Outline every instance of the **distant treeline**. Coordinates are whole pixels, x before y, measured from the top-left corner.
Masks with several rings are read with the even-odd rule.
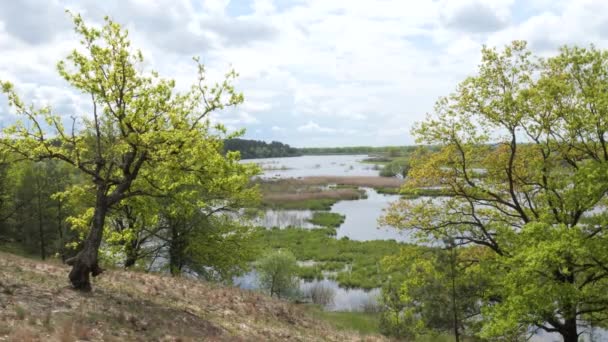
[[[262,158],[285,157],[298,156],[302,154],[299,150],[281,142],[273,141],[269,143],[262,141],[242,139],[227,139],[224,143],[224,147],[225,151],[240,151],[241,155],[241,158],[245,159]]]
[[[306,155],[328,155],[365,154],[392,157],[407,156],[421,147],[419,146],[383,146],[379,147],[365,146],[337,147],[312,147],[296,148],[284,143],[273,141],[269,143],[262,141],[236,138],[224,140],[224,151],[240,151],[242,159],[248,159],[261,158],[288,157]],[[432,147],[428,147],[429,151],[437,149]]]
[[[380,147],[362,146],[353,146],[351,147],[326,147],[304,148],[299,148],[298,151],[304,155],[315,155],[338,154],[390,154],[394,156],[406,155],[412,152],[418,148],[418,146],[384,146]]]

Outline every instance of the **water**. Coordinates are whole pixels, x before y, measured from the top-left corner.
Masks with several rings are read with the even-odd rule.
[[[264,214],[259,217],[254,218],[251,222],[254,225],[269,228],[285,228],[289,227],[308,228],[317,228],[317,226],[307,221],[312,218],[313,212],[309,210],[267,210]]]
[[[360,162],[369,157],[366,155],[331,155],[327,156],[308,156],[277,158],[254,159],[242,160],[248,163],[252,162],[261,166],[264,170],[261,178],[294,178],[314,176],[378,176],[379,171],[374,169],[374,165]]]
[[[334,295],[333,300],[330,304],[325,306],[325,309],[331,311],[362,311],[364,306],[377,303],[380,293],[379,289],[368,290],[358,289],[347,289],[339,287],[338,283],[332,280],[324,279],[325,280],[307,281],[300,281],[299,286],[299,291],[304,295],[308,294],[312,287],[319,285],[333,289]],[[234,284],[242,288],[252,290],[259,290],[259,285],[257,279],[257,274],[254,270],[244,275],[234,278]]]
[[[399,195],[388,195],[378,194],[374,189],[368,188],[364,188],[367,194],[367,198],[358,200],[339,201],[331,207],[331,212],[338,213],[345,216],[345,221],[337,230],[337,238],[347,237],[352,240],[364,241],[371,240],[387,240],[392,239],[403,242],[411,242],[408,236],[403,233],[389,227],[379,227],[378,220],[383,214],[384,209],[388,207],[391,203],[399,199]],[[263,227],[270,228],[278,227],[279,228],[293,227],[304,228],[316,228],[318,227],[308,221],[313,216],[313,212],[309,210],[268,210],[259,217],[252,220],[252,224]]]
[[[411,241],[408,236],[392,228],[379,226],[378,219],[383,215],[383,211],[392,203],[399,199],[399,195],[386,195],[377,193],[373,188],[365,188],[367,195],[366,199],[347,201],[340,201],[332,206],[331,211],[340,214],[345,215],[345,222],[341,225],[337,231],[337,238],[347,237],[352,240],[366,241],[369,240],[384,240],[393,239],[398,241],[407,242]]]
[[[373,165],[361,162],[369,156],[365,155],[333,155],[329,156],[309,156],[247,160],[243,162],[255,162],[265,169],[262,178],[294,178],[316,176],[378,176],[378,170],[374,170]],[[393,239],[399,241],[409,241],[406,236],[393,229],[378,226],[378,220],[390,203],[399,199],[399,195],[388,195],[378,194],[373,188],[364,188],[368,198],[357,200],[340,201],[332,206],[331,211],[345,216],[345,221],[337,230],[337,238],[347,237],[351,239],[364,241],[369,240]],[[347,289],[339,287],[338,283],[330,279],[311,281],[301,281],[299,287],[300,293],[307,294],[313,286],[323,286],[333,289],[334,295],[332,303],[326,306],[325,310],[344,311],[360,311],[364,306],[377,303],[377,299],[380,294],[379,288],[369,291],[361,289]],[[269,228],[277,227],[282,228],[289,227],[316,228],[308,221],[314,213],[308,210],[267,210],[263,216],[252,220],[254,224]],[[247,289],[258,289],[257,273],[253,271],[234,279],[235,285]]]

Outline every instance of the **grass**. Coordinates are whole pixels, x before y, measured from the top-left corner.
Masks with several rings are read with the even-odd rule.
[[[302,279],[309,281],[317,280],[321,280],[324,279],[323,270],[322,266],[317,265],[313,265],[315,266],[300,266],[297,271],[297,276]]]
[[[353,330],[363,334],[374,334],[379,333],[379,319],[377,314],[361,312],[340,312],[324,311],[319,305],[307,305],[307,311],[313,316],[328,322],[334,326],[337,330]]]
[[[161,341],[191,341],[210,340],[217,341],[240,340],[279,341],[287,340],[310,341],[348,341],[359,340],[359,333],[335,328],[333,321],[323,322],[323,316],[315,315],[302,306],[271,298],[260,293],[212,284],[187,278],[174,278],[167,276],[110,269],[94,279],[94,292],[82,295],[66,286],[69,268],[54,261],[42,262],[0,252],[0,283],[13,289],[11,293],[0,292],[0,301],[4,306],[0,313],[0,341]],[[367,341],[382,341],[386,339],[381,336],[369,336]],[[22,308],[28,319],[22,319],[18,307]]]
[[[356,200],[366,197],[365,191],[352,186],[337,186],[329,187],[324,184],[314,182],[310,183],[305,182],[300,179],[282,179],[280,180],[256,180],[263,195],[262,204],[263,208],[294,210],[296,209],[307,210],[330,210],[332,205],[341,200]]]
[[[274,202],[272,201],[262,201],[262,208],[272,209],[293,210],[305,210],[326,211],[330,210],[333,205],[340,200],[338,199],[310,199],[306,200],[288,201],[283,202],[279,201]]]
[[[328,184],[347,185],[359,187],[369,187],[373,188],[384,187],[391,187],[398,188],[403,184],[403,180],[395,178],[391,178],[370,176],[316,176],[314,177],[307,177],[299,179],[294,179],[291,181],[298,183],[308,185],[324,185]]]
[[[320,226],[332,228],[338,228],[344,221],[346,217],[343,215],[337,213],[325,212],[314,212],[312,218],[308,220],[311,223]]]
[[[346,238],[340,239],[335,238],[336,230],[332,228],[304,229],[297,228],[273,229],[258,228],[251,240],[261,249],[289,249],[299,261],[316,261],[315,265],[300,270],[301,276],[307,279],[315,279],[322,271],[337,272],[335,278],[339,285],[348,288],[356,288],[371,289],[380,287],[388,276],[380,267],[381,260],[385,257],[397,253],[403,248],[416,248],[418,247],[390,240],[354,241]]]
[[[392,188],[382,187],[380,188],[376,188],[375,190],[380,194],[398,195],[400,192],[401,191],[400,188]]]

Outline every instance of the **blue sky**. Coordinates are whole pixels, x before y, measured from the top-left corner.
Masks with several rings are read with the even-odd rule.
[[[56,74],[55,64],[78,44],[63,9],[68,8],[81,13],[88,22],[99,23],[105,14],[129,28],[134,45],[142,49],[147,59],[144,68],[158,70],[163,76],[176,79],[179,86],[186,87],[194,81],[195,71],[191,56],[200,56],[208,68],[210,78],[218,80],[231,66],[241,74],[236,87],[245,94],[246,101],[240,108],[216,114],[214,118],[232,129],[247,128],[247,138],[282,141],[297,146],[401,145],[414,143],[409,131],[413,123],[423,119],[439,96],[446,95],[465,77],[475,72],[482,44],[501,47],[515,39],[526,39],[536,54],[551,55],[563,44],[608,46],[608,0],[551,1],[547,0],[380,0],[374,1],[292,0],[192,0],[48,1],[21,0],[0,2],[0,79],[12,80],[26,97],[39,105],[47,104],[66,117],[91,111],[86,97],[72,91]],[[0,100],[0,125],[12,120],[4,101]]]

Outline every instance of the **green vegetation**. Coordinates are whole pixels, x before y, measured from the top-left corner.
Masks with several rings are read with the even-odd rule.
[[[480,310],[472,310],[472,315],[456,315],[451,322],[457,326],[455,334],[464,332],[484,338],[519,339],[535,328],[560,334],[565,342],[578,342],[580,332],[578,322],[604,327],[608,311],[608,252],[605,228],[608,224],[606,212],[597,209],[605,206],[608,200],[608,106],[606,89],[608,85],[608,53],[592,47],[588,49],[563,47],[557,56],[544,59],[533,57],[524,42],[516,41],[501,51],[484,47],[478,74],[463,81],[452,94],[438,100],[434,114],[413,130],[418,141],[442,147],[423,158],[413,158],[404,189],[440,187],[451,197],[443,201],[410,201],[404,198],[390,209],[384,221],[392,226],[410,231],[423,240],[431,238],[453,241],[461,255],[471,249],[475,255],[457,260],[454,280],[457,293],[460,281],[474,274],[481,289],[469,291],[475,298],[465,300],[480,305]],[[445,273],[437,264],[413,270],[418,281],[403,281],[399,295],[411,309],[413,292],[425,291],[423,284],[430,286]],[[436,298],[417,295],[415,299],[422,307],[431,305]],[[422,319],[416,323],[429,328],[437,319]],[[406,271],[407,261],[396,266]]]
[[[179,276],[189,271],[208,281],[229,282],[255,263],[261,287],[279,299],[297,296],[298,278],[335,280],[343,288],[382,289],[381,307],[369,306],[368,313],[325,313],[317,305],[305,309],[344,330],[379,331],[396,338],[441,340],[452,334],[457,342],[473,336],[484,340],[522,340],[534,329],[559,333],[565,342],[578,342],[581,323],[608,328],[608,51],[563,47],[557,57],[535,58],[523,42],[514,42],[502,51],[484,47],[478,73],[462,81],[451,95],[438,99],[434,114],[415,126],[413,134],[425,147],[294,148],[278,143],[237,139],[242,134],[210,121],[214,113],[244,102],[232,85],[238,74],[230,70],[218,84],[207,84],[205,67],[195,58],[197,72],[193,87],[178,92],[174,82],[146,69],[142,53],[132,48],[126,31],[107,17],[102,27],[87,26],[79,15],[72,16],[81,44],[56,68],[64,81],[90,101],[91,112],[74,118],[66,128],[67,118],[46,107],[31,105],[20,98],[13,83],[0,81],[0,88],[17,119],[3,126],[0,137],[0,249],[47,259],[54,256],[71,266],[69,279],[74,290],[91,291],[91,277],[103,274],[102,266],[115,269],[97,282],[102,290],[95,297],[66,292],[57,274],[68,271],[52,262],[21,268],[29,263],[0,258],[0,302],[9,304],[0,311],[0,322],[10,321],[9,328],[0,328],[0,340],[9,331],[11,340],[36,340],[48,336],[54,315],[65,311],[50,308],[60,302],[62,308],[74,308],[74,303],[87,303],[105,310],[91,313],[81,304],[77,316],[71,311],[65,340],[102,340],[98,327],[137,327],[152,341],[174,328],[159,318],[173,317],[187,338],[212,331],[223,339],[224,335],[247,326],[242,319],[233,325],[218,321],[217,309],[222,319],[259,311],[264,317],[246,321],[262,332],[254,337],[308,339],[284,328],[278,335],[259,322],[301,322],[287,304],[272,299],[273,309],[258,306],[262,295],[231,290],[223,293]],[[382,177],[307,177],[301,179],[261,180],[255,178],[261,170],[253,163],[241,163],[241,157],[251,158],[298,155],[367,153]],[[361,200],[366,194],[362,187],[374,187],[380,193],[401,194],[380,222],[407,232],[421,243],[419,246],[392,241],[353,241],[335,236],[345,217],[328,211],[337,200]],[[261,208],[318,210],[309,221],[321,227],[283,229],[254,228],[223,212],[242,212]],[[333,293],[331,289],[317,287],[312,297],[316,303],[330,303]],[[162,270],[174,277],[120,272],[117,269]],[[38,326],[38,322],[49,331],[29,338],[23,323]],[[207,308],[194,304],[209,299],[209,293],[222,305],[207,302]],[[242,299],[237,305],[218,298]],[[134,337],[128,331],[115,339]],[[136,318],[120,318],[126,312]]]
[[[49,107],[40,108],[22,101],[11,82],[0,81],[1,88],[18,120],[3,129],[0,138],[0,156],[3,170],[6,164],[18,170],[23,165],[23,175],[15,177],[29,184],[21,189],[33,190],[33,193],[11,193],[10,182],[1,185],[0,196],[8,197],[9,201],[1,201],[7,212],[0,220],[19,220],[18,211],[29,205],[28,217],[35,208],[41,257],[45,258],[57,240],[59,244],[53,248],[61,253],[62,243],[68,240],[64,229],[67,225],[77,238],[69,237],[76,254],[65,261],[72,266],[69,278],[73,288],[85,291],[91,290],[90,276],[102,274],[99,251],[104,240],[113,247],[122,246],[123,250],[109,250],[110,258],[126,256],[125,265],[132,262],[131,257],[142,257],[138,249],[160,230],[166,230],[163,224],[177,209],[186,211],[198,210],[211,217],[219,207],[225,209],[242,207],[258,198],[256,189],[250,187],[249,179],[260,171],[253,165],[239,163],[238,153],[223,153],[223,139],[236,137],[220,124],[211,125],[209,117],[213,112],[240,104],[244,97],[231,86],[237,72],[229,71],[221,83],[208,85],[204,66],[195,58],[196,82],[189,90],[177,92],[174,81],[160,78],[157,72],[146,70],[142,53],[132,48],[126,30],[107,17],[101,28],[86,25],[80,15],[71,15],[82,46],[73,50],[65,60],[58,63],[59,74],[72,87],[89,99],[92,112],[76,116],[69,127],[64,126],[66,120]],[[49,168],[66,168],[65,182],[41,175]],[[217,247],[213,242],[236,232],[224,231],[213,238],[200,240]],[[173,235],[168,243],[181,245],[172,251],[184,251],[183,241]],[[27,246],[33,243],[22,237],[8,236]],[[2,170],[0,180],[5,181],[12,176]],[[67,218],[63,206],[74,208]],[[212,255],[227,252],[217,249]],[[25,204],[21,198],[34,200]],[[51,226],[56,233],[50,238]]]
[[[255,268],[258,274],[258,280],[260,284],[260,288],[268,292],[271,297],[276,295],[279,299],[294,296],[298,288],[297,267],[296,259],[291,252],[284,250],[277,250],[275,251],[270,251],[255,263]]]
[[[384,257],[396,254],[403,248],[418,248],[391,240],[356,241],[345,238],[335,239],[336,232],[335,228],[303,229],[299,228],[269,229],[259,228],[251,241],[262,249],[269,249],[273,250],[284,249],[291,251],[299,261],[313,261],[317,262],[314,266],[306,267],[301,267],[300,274],[306,279],[319,278],[322,271],[337,272],[332,277],[342,286],[369,289],[381,287],[387,276],[381,268],[381,261]]]
[[[312,316],[326,321],[339,330],[356,331],[362,334],[377,334],[379,331],[379,321],[378,314],[374,313],[358,312],[337,312],[325,311],[318,305],[307,305],[306,309]]]
[[[317,155],[350,154],[390,154],[394,156],[407,154],[417,149],[417,146],[386,146],[382,147],[360,146],[354,146],[352,147],[330,147],[308,148],[298,148],[298,151],[304,155]]]
[[[287,202],[273,201],[268,201],[264,200],[262,203],[262,207],[272,209],[295,210],[315,210],[326,211],[330,210],[333,204],[341,200],[336,198],[334,199],[316,199],[296,200]]]
[[[309,222],[313,223],[313,224],[325,227],[333,228],[337,228],[345,221],[345,216],[337,213],[325,212],[315,212]]]
[[[401,177],[406,177],[410,167],[408,158],[396,158],[387,163],[384,163],[380,171],[379,175],[383,177],[394,177],[398,175],[403,176]]]
[[[233,138],[224,141],[224,149],[226,152],[233,151],[238,151],[243,159],[265,158],[284,157],[292,157],[301,155],[300,151],[285,144],[275,141],[268,143],[262,141]]]

